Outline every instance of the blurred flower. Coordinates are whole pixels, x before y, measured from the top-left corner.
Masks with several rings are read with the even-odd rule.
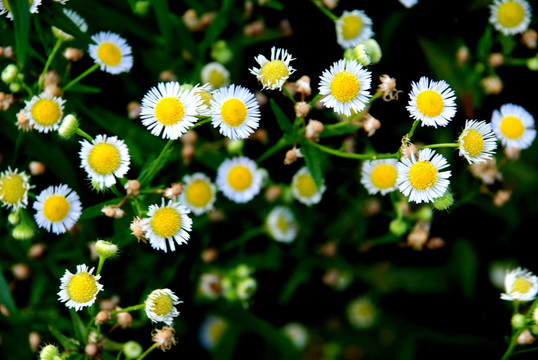
[[[296,173],[293,177],[291,183],[291,187],[292,193],[295,199],[300,202],[308,206],[319,203],[326,188],[324,184],[322,183],[320,188],[317,187],[312,176],[306,167],[301,167]]]
[[[262,83],[264,89],[268,89],[273,90],[278,89],[280,90],[291,74],[295,73],[295,69],[288,64],[295,59],[286,51],[288,50],[272,47],[270,61],[264,55],[258,55],[255,59],[261,68],[253,68],[249,69],[250,73],[256,76],[257,80]]]
[[[446,126],[456,113],[455,93],[450,87],[448,83],[443,80],[437,82],[421,76],[418,83],[413,81],[410,95],[410,99],[407,108],[412,118],[416,120],[421,120],[422,126]]]
[[[385,195],[390,192],[394,191],[397,187],[396,182],[398,175],[397,165],[398,161],[395,159],[383,159],[379,160],[370,160],[364,161],[361,170],[361,182],[365,187],[370,195],[374,195],[378,193]]]
[[[58,292],[59,300],[66,303],[65,305],[69,308],[74,308],[78,311],[85,307],[91,306],[95,301],[98,293],[104,288],[98,281],[101,276],[92,274],[94,268],[88,269],[87,265],[81,264],[83,265],[77,265],[77,270],[76,274],[72,274],[67,269],[61,279],[60,292]]]
[[[247,157],[235,157],[230,159],[226,159],[219,167],[217,171],[216,183],[219,190],[229,199],[237,203],[246,203],[255,197],[260,192],[262,181],[262,177],[255,162]]]
[[[228,327],[228,323],[225,319],[220,316],[212,315],[208,315],[205,319],[202,324],[199,331],[199,340],[203,348],[207,350],[212,350],[218,344],[222,337],[225,333]]]
[[[218,62],[211,62],[203,66],[201,73],[201,77],[202,83],[210,85],[213,89],[217,89],[228,85],[230,81],[230,74],[228,70],[224,66]]]
[[[464,156],[470,164],[484,162],[488,159],[491,159],[497,147],[497,140],[490,124],[484,121],[470,120],[466,120],[465,128],[458,137],[460,156]]]
[[[221,275],[217,273],[209,272],[211,273],[203,273],[200,277],[199,286],[199,290],[202,295],[210,299],[215,299],[221,296],[223,292],[222,279]]]
[[[42,162],[38,161],[31,161],[28,165],[29,171],[30,169],[30,174],[33,176],[41,175],[45,173],[46,168],[44,164]]]
[[[178,202],[171,200],[165,205],[165,201],[163,198],[161,205],[150,205],[147,214],[147,218],[141,219],[140,226],[145,233],[145,237],[149,240],[151,247],[155,249],[167,252],[167,240],[171,251],[175,251],[175,242],[179,245],[187,243],[190,237],[189,233],[192,229],[192,220],[188,215],[190,211],[185,206]]]
[[[496,76],[497,75],[494,75],[483,78],[480,82],[481,85],[484,90],[485,94],[491,94],[496,95],[500,93],[502,91],[503,87],[503,83],[500,77]]]
[[[127,359],[137,359],[143,352],[143,348],[138,342],[134,341],[129,341],[125,343],[124,344],[122,350]]]
[[[368,91],[371,85],[371,73],[360,64],[354,60],[340,60],[332,65],[329,70],[325,70],[320,78],[319,93],[326,96],[320,100],[327,108],[333,108],[336,113],[350,116],[354,112],[359,112],[364,109],[369,99],[370,95]]]
[[[246,139],[253,133],[253,129],[258,128],[260,115],[259,105],[256,100],[254,94],[247,89],[233,84],[228,87],[218,89],[212,94],[214,98],[210,100],[211,108],[212,125],[219,130],[221,134],[233,140],[238,139]]]
[[[86,140],[80,141],[81,149],[79,153],[81,160],[81,165],[91,179],[97,183],[100,187],[110,187],[116,183],[116,177],[121,178],[126,174],[129,169],[130,159],[129,151],[123,140],[118,139],[116,136],[110,137],[106,135],[97,135],[95,139],[91,143]]]
[[[256,291],[257,289],[257,282],[255,278],[248,276],[239,281],[237,284],[236,289],[237,297],[241,300],[247,300],[251,298]]]
[[[499,110],[494,110],[492,115],[491,122],[493,129],[497,137],[505,147],[512,147],[520,149],[527,149],[532,143],[536,136],[536,131],[534,128],[534,117],[526,110],[522,107],[511,103],[508,103],[501,106]]]
[[[399,0],[401,4],[405,6],[406,8],[410,8],[417,4],[418,2],[418,0]]]
[[[71,9],[65,9],[61,9],[65,15],[77,26],[79,30],[85,33],[88,29],[88,26],[85,20],[78,13]],[[52,25],[52,31],[55,36],[59,39],[63,41],[69,41],[74,39],[74,36]]]
[[[152,322],[163,322],[168,325],[172,325],[175,317],[179,316],[179,311],[173,306],[182,303],[176,295],[169,289],[158,289],[151,292],[145,300],[145,313]]]
[[[75,48],[71,47],[67,47],[62,54],[67,60],[71,62],[75,62],[79,60],[83,57],[84,53],[82,50]]]
[[[307,328],[303,324],[296,322],[291,322],[286,324],[281,328],[284,334],[293,344],[296,348],[301,350],[305,348],[309,341],[309,334]]]
[[[159,348],[164,351],[171,349],[172,346],[176,344],[175,333],[175,328],[168,326],[166,326],[161,329],[157,329],[153,330],[152,335],[152,339]]]
[[[355,328],[360,329],[365,329],[371,327],[374,323],[377,316],[375,307],[373,303],[369,298],[365,297],[359,297],[354,299],[348,304],[346,308],[348,320],[351,325]]]
[[[95,44],[89,44],[89,53],[96,63],[100,65],[100,69],[111,74],[117,74],[130,71],[133,65],[133,61],[132,50],[125,40],[117,34],[110,32],[99,32],[91,37]]]
[[[336,29],[337,41],[344,49],[353,47],[366,40],[372,37],[374,34],[372,30],[372,20],[361,10],[354,10],[350,12],[346,10],[344,10],[340,18],[335,21]]]
[[[14,0],[0,0],[0,15],[4,15],[5,14],[8,19],[13,20],[13,15],[11,11],[11,7],[10,2]],[[39,12],[38,10],[38,6],[42,4],[42,0],[28,0],[29,2],[29,12],[34,14]]]
[[[398,177],[397,181],[399,189],[405,197],[409,197],[409,201],[418,203],[425,202],[431,202],[435,199],[442,196],[447,190],[450,181],[451,171],[439,171],[449,166],[446,159],[440,154],[429,148],[419,150],[418,161],[412,153],[411,158],[402,158],[398,165]]]
[[[64,233],[71,229],[78,220],[82,212],[82,208],[78,194],[72,190],[66,185],[62,184],[57,186],[51,186],[42,191],[37,197],[32,207],[37,211],[34,217],[38,226],[56,234]]]
[[[298,225],[294,215],[288,207],[280,206],[275,206],[270,212],[266,218],[266,226],[270,236],[275,240],[279,242],[288,243],[292,242],[297,237]]]
[[[14,211],[20,208],[25,208],[28,204],[28,192],[30,188],[30,177],[24,171],[18,172],[18,169],[11,170],[9,166],[8,169],[0,173],[0,200],[3,206]]]
[[[506,272],[504,283],[505,285],[505,293],[501,293],[501,299],[512,301],[530,301],[534,300],[538,291],[538,278],[529,271],[518,267],[518,268]]]
[[[494,0],[494,3],[490,7],[490,13],[489,22],[493,25],[495,29],[501,32],[505,35],[515,35],[524,32],[529,26],[531,19],[531,8],[527,1],[523,0]]]
[[[208,176],[203,173],[198,172],[191,175],[187,175],[183,177],[183,190],[180,196],[180,201],[196,215],[201,215],[213,209],[216,198],[216,187]]]
[[[532,49],[536,49],[538,44],[538,33],[536,30],[532,29],[527,29],[522,35],[521,40],[522,42],[527,48]]]
[[[26,112],[24,114],[29,121],[29,125],[41,132],[46,133],[53,130],[57,130],[62,119],[65,100],[60,97],[55,97],[47,93],[41,93],[40,95],[32,97],[30,101],[25,101],[25,108]]]

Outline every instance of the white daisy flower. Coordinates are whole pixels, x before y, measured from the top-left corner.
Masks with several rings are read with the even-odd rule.
[[[531,7],[527,1],[523,0],[494,0],[494,3],[490,5],[490,13],[489,22],[493,25],[495,29],[506,35],[513,35],[523,33],[529,26],[531,19]]]
[[[447,160],[440,154],[429,148],[419,150],[418,161],[413,153],[411,153],[411,158],[402,158],[398,164],[398,177],[397,181],[399,189],[403,195],[409,197],[409,200],[417,203],[426,202],[431,202],[444,195],[448,188],[450,181],[448,180],[451,175],[451,171],[439,171],[449,166]]]
[[[538,292],[538,277],[534,275],[529,271],[527,269],[517,268],[506,273],[504,283],[506,292],[501,294],[501,299],[512,301],[531,301],[535,299]]]
[[[320,78],[320,83],[319,88],[320,94],[325,96],[320,100],[327,108],[333,108],[336,113],[350,116],[354,112],[359,112],[364,109],[371,96],[368,91],[371,86],[371,73],[355,60],[346,60],[342,59],[332,65],[329,70],[325,70]]]
[[[25,101],[25,116],[29,121],[29,126],[41,132],[45,133],[58,129],[63,117],[63,113],[65,100],[60,97],[55,97],[52,95],[44,92],[39,95],[33,96],[30,101]]]
[[[148,210],[147,217],[141,220],[140,225],[145,234],[145,238],[149,240],[151,247],[155,249],[167,252],[167,241],[171,251],[175,251],[175,242],[179,245],[187,243],[190,237],[189,233],[192,229],[192,220],[188,215],[190,211],[183,205],[177,201],[169,200],[166,205],[163,198],[161,205],[150,205]]]
[[[372,30],[372,20],[361,10],[353,10],[351,12],[344,10],[340,18],[335,21],[337,38],[337,42],[345,49],[354,47],[360,43],[371,38],[374,34]]]
[[[259,125],[260,112],[258,103],[254,95],[248,89],[232,84],[232,85],[215,90],[213,97],[210,101],[212,124],[215,128],[219,127],[219,132],[223,135],[233,140],[248,138]]]
[[[218,344],[225,332],[228,327],[228,322],[223,318],[219,316],[213,315],[208,315],[202,324],[199,331],[199,340],[203,348],[207,350],[212,350]]]
[[[378,193],[384,195],[397,189],[397,184],[396,182],[398,174],[397,166],[398,162],[396,159],[382,159],[378,160],[372,160],[364,162],[361,168],[361,182],[365,187],[367,189],[368,193],[374,195]]]
[[[170,139],[175,140],[187,132],[188,129],[198,121],[198,109],[201,104],[201,98],[190,89],[183,87],[177,82],[171,82],[165,83],[161,82],[155,87],[151,88],[142,100],[140,116],[142,120],[142,124],[149,129],[154,136],[162,136],[163,139]]]
[[[173,324],[174,318],[179,316],[179,311],[173,306],[183,302],[169,289],[158,289],[153,291],[145,300],[145,313],[152,322],[163,322],[170,326]]]
[[[66,9],[62,9],[64,13],[82,32],[86,33],[88,29],[88,26],[84,18],[83,18],[76,12],[70,9]],[[69,41],[74,39],[74,36],[52,25],[52,30],[54,35],[58,38],[64,41]]]
[[[304,204],[309,206],[320,202],[323,194],[327,187],[322,183],[320,188],[318,189],[311,174],[306,167],[301,167],[297,172],[292,178],[291,187],[292,193],[295,199]]]
[[[195,86],[193,90],[194,94],[198,96],[201,100],[200,104],[198,108],[198,113],[200,116],[207,117],[211,116],[211,106],[210,102],[213,97],[213,90],[212,86],[208,83],[199,86]]]
[[[254,161],[246,157],[235,157],[230,159],[226,159],[219,167],[217,171],[216,183],[219,190],[229,199],[237,203],[246,203],[255,197],[260,191],[263,179],[262,175]]]
[[[262,83],[264,89],[271,89],[269,90],[281,89],[291,74],[295,72],[294,68],[289,66],[290,61],[294,60],[290,54],[286,51],[288,50],[272,47],[270,61],[264,55],[259,55],[255,59],[261,67],[259,68],[253,68],[248,70]]]
[[[465,126],[458,139],[459,148],[460,152],[460,156],[464,156],[470,164],[485,162],[489,159],[492,159],[497,146],[497,140],[490,124],[483,121],[471,120],[467,120]]]
[[[522,107],[514,104],[509,103],[501,106],[499,110],[494,110],[492,115],[491,124],[496,137],[500,140],[503,146],[521,149],[529,148],[536,136],[534,117]]]
[[[205,65],[204,66],[201,71],[201,82],[209,84],[214,89],[216,89],[227,86],[230,82],[230,73],[223,65],[218,62],[212,62]]]
[[[11,11],[11,6],[10,1],[15,1],[13,0],[0,0],[0,15],[2,15],[6,14],[6,17],[11,20],[13,19],[13,15]],[[42,0],[28,0],[29,4],[29,12],[34,14],[39,12],[38,10],[38,6],[42,4]]]
[[[117,34],[110,32],[100,32],[90,37],[96,44],[89,44],[89,53],[96,63],[100,64],[100,69],[111,74],[118,74],[124,72],[129,72],[133,65],[133,61],[132,50],[125,40]]]
[[[446,126],[456,113],[455,93],[444,80],[438,82],[430,80],[426,77],[421,77],[418,82],[413,82],[407,109],[413,119],[422,121],[422,126]]]
[[[86,140],[80,141],[81,149],[79,153],[81,160],[81,167],[85,170],[89,177],[101,187],[110,187],[115,184],[117,178],[123,177],[129,169],[130,161],[130,157],[128,149],[124,142],[115,136],[111,137],[104,135],[97,135],[91,143]]]
[[[298,227],[295,217],[288,207],[280,206],[276,206],[271,210],[266,219],[266,228],[272,238],[278,242],[289,243],[293,241],[297,237]]]
[[[65,302],[68,308],[73,308],[77,311],[81,310],[84,307],[92,306],[96,299],[97,295],[104,287],[98,281],[102,277],[99,275],[93,275],[94,268],[88,269],[87,265],[81,264],[83,265],[77,265],[77,271],[74,275],[67,270],[61,279],[60,292],[58,292],[60,302]]]
[[[360,297],[353,300],[348,304],[347,309],[347,315],[349,323],[355,328],[359,329],[363,329],[371,327],[374,324],[377,317],[377,312],[375,307],[373,303],[369,298],[364,297]]]
[[[200,215],[213,209],[213,206],[216,199],[216,187],[208,176],[202,173],[195,173],[191,175],[184,176],[183,181],[183,190],[180,195],[180,201],[196,215]]]
[[[64,233],[71,229],[77,222],[82,212],[82,207],[78,194],[72,190],[66,185],[63,184],[58,186],[51,186],[42,191],[37,197],[32,207],[37,211],[34,217],[38,226],[56,234]]]
[[[30,177],[24,172],[18,172],[18,169],[11,170],[9,166],[8,169],[0,173],[0,201],[2,202],[2,206],[9,208],[14,211],[20,208],[25,208],[28,204],[28,192],[30,188]]]

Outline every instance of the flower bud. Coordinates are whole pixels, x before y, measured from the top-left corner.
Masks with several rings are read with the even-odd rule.
[[[8,64],[4,69],[1,74],[2,81],[7,84],[11,83],[12,82],[16,79],[18,73],[18,69],[16,65],[12,64]]]
[[[17,240],[29,240],[34,237],[34,232],[33,228],[29,225],[22,223],[18,225],[13,229],[12,234],[13,238]]]
[[[102,310],[96,315],[95,320],[95,325],[101,325],[110,320],[110,314],[108,311]]]
[[[454,203],[454,199],[452,193],[448,190],[447,190],[444,195],[434,200],[433,205],[436,209],[441,210],[447,210]]]
[[[220,63],[225,65],[231,61],[233,57],[233,53],[224,40],[218,40],[212,45],[210,55],[214,60],[219,62]]]
[[[134,359],[138,358],[142,354],[143,350],[142,346],[137,342],[135,341],[129,341],[124,344],[123,348],[123,352],[126,358],[129,359]]]
[[[13,212],[8,215],[8,222],[12,225],[16,225],[18,224],[20,220],[20,216],[19,216],[18,212]]]
[[[100,240],[98,240],[95,245],[96,250],[99,256],[106,259],[111,257],[115,255],[118,251],[118,246],[108,241]]]
[[[526,324],[526,319],[525,315],[517,313],[512,316],[511,321],[512,327],[516,329],[520,329],[524,327]]]
[[[44,173],[46,169],[45,165],[41,162],[37,161],[31,161],[28,166],[30,173],[33,176],[40,175]]]
[[[239,139],[237,140],[232,140],[227,142],[226,147],[227,150],[229,154],[240,154],[242,150],[244,145],[244,141]]]
[[[79,128],[79,123],[77,119],[74,115],[70,114],[66,116],[65,116],[58,130],[58,134],[63,138],[67,140],[68,139],[72,138],[76,133]]]
[[[49,344],[42,348],[39,354],[39,356],[40,360],[53,360],[59,353],[59,351],[57,347],[51,344]]]
[[[395,219],[390,222],[389,227],[389,231],[393,234],[397,236],[401,236],[405,234],[407,231],[407,225],[405,221],[401,219]]]
[[[133,13],[139,16],[145,16],[149,11],[150,6],[150,2],[146,0],[139,0],[135,2],[133,9]]]
[[[20,91],[22,87],[20,83],[16,82],[13,82],[9,84],[9,89],[12,93],[16,93]]]

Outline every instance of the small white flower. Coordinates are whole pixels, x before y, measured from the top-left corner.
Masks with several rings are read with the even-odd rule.
[[[326,188],[324,184],[322,183],[320,188],[317,187],[312,176],[306,167],[301,167],[303,168],[299,169],[292,179],[291,186],[292,193],[295,199],[304,204],[308,206],[319,203]]]
[[[38,226],[56,234],[64,233],[71,229],[77,222],[82,212],[82,206],[78,194],[72,190],[66,185],[62,185],[56,186],[51,186],[42,191],[36,198],[33,207],[36,211],[34,217]]]
[[[9,168],[0,174],[0,200],[5,207],[10,208],[14,211],[20,208],[25,208],[28,204],[28,192],[30,188],[30,177],[24,172],[18,172],[18,169],[11,170],[10,166]]]
[[[492,115],[491,124],[496,137],[500,140],[503,146],[520,149],[524,149],[529,148],[536,136],[534,117],[522,107],[514,104],[509,103],[501,106],[499,110],[494,110]]]
[[[375,307],[373,303],[369,298],[364,297],[360,297],[353,300],[348,304],[347,309],[347,314],[348,320],[352,326],[358,329],[363,329],[371,327],[374,324],[377,317],[377,312]]]
[[[366,40],[370,39],[374,34],[372,30],[372,20],[361,10],[354,10],[350,12],[346,10],[344,10],[340,18],[336,20],[335,24],[336,26],[337,41],[344,49],[353,47]]]
[[[216,187],[208,176],[202,173],[195,173],[191,175],[184,176],[183,181],[183,190],[180,195],[180,201],[196,215],[200,215],[213,209],[213,206],[216,199]]]
[[[412,82],[412,89],[410,93],[410,99],[407,108],[412,118],[416,120],[421,120],[423,126],[446,126],[456,113],[455,93],[444,80],[436,82],[425,77],[421,77],[418,83]]]
[[[294,216],[290,209],[288,207],[280,206],[276,206],[271,210],[266,219],[266,227],[271,237],[278,242],[289,243],[293,241],[296,237],[298,232],[298,225]]]
[[[41,132],[46,133],[50,131],[57,130],[63,117],[63,113],[65,100],[60,97],[55,97],[47,93],[42,93],[39,95],[33,96],[30,101],[25,101],[25,115],[29,122],[29,126]]]
[[[66,303],[65,305],[69,308],[74,308],[78,311],[85,307],[91,306],[95,301],[98,293],[104,288],[98,281],[101,276],[99,275],[93,275],[94,268],[88,269],[87,265],[81,264],[83,265],[77,265],[77,271],[74,275],[67,270],[61,279],[60,292],[58,292],[59,300]]]
[[[145,313],[152,322],[163,322],[170,326],[172,325],[175,317],[179,316],[179,311],[173,306],[183,302],[169,289],[156,289],[145,299]]]
[[[397,189],[397,178],[398,174],[397,165],[398,161],[395,159],[381,159],[379,160],[370,160],[364,162],[361,168],[361,182],[365,187],[367,189],[368,193],[374,195],[378,193],[384,195]]]
[[[281,89],[291,74],[295,72],[294,68],[289,66],[289,64],[293,59],[291,55],[284,49],[272,47],[270,61],[264,55],[259,55],[255,59],[261,68],[254,68],[250,69],[251,74],[255,75],[258,81],[262,83],[264,89],[271,89],[269,90]]]
[[[523,0],[494,0],[494,3],[490,5],[490,14],[489,21],[495,28],[497,30],[501,32],[505,35],[513,35],[523,33],[529,26],[531,19],[531,7],[527,1]]]
[[[460,156],[464,156],[470,164],[485,162],[489,159],[492,159],[494,152],[497,147],[497,140],[490,124],[484,121],[468,120],[467,119],[465,127],[458,139],[460,154]]]
[[[229,199],[237,203],[245,203],[253,199],[260,191],[262,184],[262,175],[254,161],[246,157],[235,157],[230,159],[226,159],[219,167],[217,171],[216,183],[219,190]]]
[[[89,55],[93,58],[96,63],[100,65],[100,69],[111,74],[117,74],[130,71],[133,65],[133,61],[132,50],[125,40],[117,34],[110,32],[100,32],[90,37],[96,44],[89,44]]]
[[[501,294],[501,299],[512,301],[531,301],[535,299],[538,292],[538,278],[526,269],[518,268],[510,271],[507,271],[504,282],[506,292]]]

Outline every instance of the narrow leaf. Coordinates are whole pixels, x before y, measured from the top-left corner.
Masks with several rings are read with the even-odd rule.
[[[315,183],[317,188],[320,189],[322,185],[323,176],[320,155],[321,155],[318,149],[314,146],[310,144],[308,140],[304,139],[301,142],[301,151],[304,156],[306,163],[308,169]]]
[[[293,126],[289,119],[282,110],[276,103],[274,99],[270,99],[270,102],[271,108],[276,118],[278,124],[283,133],[287,135],[291,135],[292,134]]]
[[[2,269],[0,267],[0,303],[1,303],[6,307],[10,314],[13,314],[17,312],[17,309],[11,292],[9,288],[8,284],[3,275]]]
[[[13,16],[13,23],[15,31],[15,36],[16,56],[19,63],[24,67],[29,47],[30,15],[29,2],[26,0],[18,0],[14,1],[10,1],[11,9]]]

